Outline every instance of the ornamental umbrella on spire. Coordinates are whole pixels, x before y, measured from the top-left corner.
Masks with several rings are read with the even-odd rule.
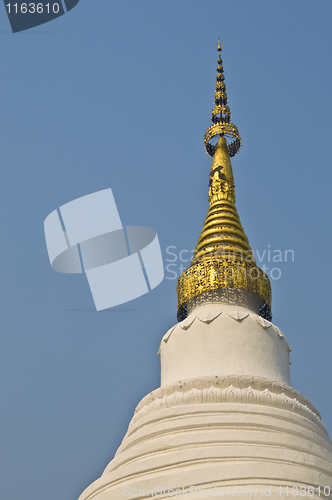
[[[231,116],[226,91],[221,54],[220,40],[218,43],[218,56],[217,78],[215,96],[215,105],[212,112],[212,124],[206,131],[204,141],[207,153],[213,158],[209,179],[209,199],[210,207],[194,253],[191,265],[179,278],[177,287],[178,297],[178,321],[183,320],[192,309],[203,302],[225,302],[242,305],[248,307],[267,319],[272,319],[271,310],[271,288],[268,276],[257,266],[247,237],[243,229],[235,204],[235,188],[232,167],[230,157],[235,155],[241,146],[241,141],[237,127],[231,123]]]

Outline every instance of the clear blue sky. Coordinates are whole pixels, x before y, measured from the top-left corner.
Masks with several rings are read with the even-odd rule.
[[[161,337],[176,321],[176,280],[166,279],[152,292],[120,307],[97,313],[84,275],[62,275],[51,270],[44,241],[43,221],[56,207],[87,194],[111,187],[124,225],[147,225],[157,230],[165,259],[174,259],[165,250],[172,245],[177,252],[194,249],[208,208],[207,189],[210,159],[204,152],[203,135],[210,123],[217,62],[217,40],[220,36],[231,115],[242,136],[243,147],[233,161],[238,211],[254,252],[266,250],[265,266],[281,268],[281,279],[273,281],[273,321],[285,334],[292,349],[291,382],[320,410],[328,430],[332,433],[331,373],[331,115],[331,31],[332,1],[200,0],[83,0],[64,17],[27,32],[12,35],[4,6],[0,8],[0,22],[1,232],[2,236],[0,386],[0,497],[9,500],[75,500],[87,485],[99,477],[120,444],[139,399],[159,385],[160,368],[157,353]],[[268,263],[267,250],[294,250],[295,262]]]

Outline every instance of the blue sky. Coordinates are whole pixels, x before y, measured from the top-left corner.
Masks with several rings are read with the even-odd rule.
[[[26,32],[12,34],[4,6],[0,10],[0,100],[1,230],[2,236],[0,386],[1,403],[0,418],[1,496],[7,500],[73,500],[100,475],[118,448],[140,398],[159,386],[160,368],[157,353],[162,336],[176,321],[176,281],[168,270],[162,283],[149,294],[116,308],[96,313],[85,276],[56,274],[50,267],[44,239],[43,220],[56,208],[83,195],[111,187],[124,225],[146,225],[157,230],[166,266],[173,258],[167,248],[178,256],[173,271],[179,271],[181,249],[191,251],[196,245],[208,208],[207,187],[211,160],[204,152],[203,137],[211,118],[217,61],[217,38],[221,38],[229,104],[244,145],[233,161],[238,211],[253,251],[266,254],[261,265],[280,268],[281,278],[273,280],[273,321],[285,334],[291,346],[291,383],[321,411],[324,423],[332,434],[331,371],[331,126],[331,28],[332,6],[331,1],[279,0],[190,1],[186,0],[82,0],[70,13],[52,22]],[[268,250],[294,250],[294,262],[268,262]]]

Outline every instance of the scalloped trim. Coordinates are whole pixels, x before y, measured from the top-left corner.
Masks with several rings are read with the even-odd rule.
[[[178,324],[182,329],[186,330],[192,325],[196,318],[196,316],[192,316],[191,318],[190,316]]]
[[[262,328],[266,329],[270,327],[270,326],[274,326],[271,322],[259,316],[255,316],[257,317],[255,318],[257,322]],[[281,331],[278,328],[279,332]]]
[[[230,317],[234,319],[239,322],[248,317],[249,315],[249,313],[239,312],[240,311],[236,311],[234,312],[227,312],[226,314]]]
[[[214,313],[210,311],[205,313],[201,313],[196,317],[202,322],[208,324],[210,323],[223,313],[221,312],[223,311],[216,312]]]
[[[289,352],[291,351],[287,340],[284,335],[278,327],[269,321],[257,315],[243,312],[244,311],[235,311],[231,312],[227,311],[223,311],[213,312],[209,311],[201,313],[197,314],[197,316],[193,314],[189,316],[183,321],[175,325],[170,329],[167,332],[162,338],[159,350],[157,354],[160,354],[161,350],[161,345],[163,341],[167,343],[176,327],[179,326],[184,330],[188,330],[194,322],[196,318],[202,322],[206,324],[210,324],[223,313],[225,313],[231,318],[238,322],[245,320],[247,318],[251,318],[255,319],[258,324],[264,329],[272,327],[277,334],[280,339],[285,339],[288,345]]]
[[[325,427],[321,420],[321,416],[318,410],[300,393],[291,387],[262,377],[230,375],[226,376],[204,377],[200,379],[188,379],[159,388],[144,397],[136,408],[133,420],[139,419],[152,412],[162,409],[191,404],[220,403],[237,403],[265,405],[294,412],[307,418],[319,426],[323,431],[327,432]]]

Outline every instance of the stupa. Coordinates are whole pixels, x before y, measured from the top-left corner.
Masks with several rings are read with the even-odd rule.
[[[78,500],[108,500],[181,497],[193,499],[228,496],[266,496],[276,499],[294,497],[332,498],[332,444],[318,411],[305,397],[290,386],[289,361],[289,345],[283,333],[271,321],[271,288],[268,276],[258,268],[235,206],[235,191],[231,160],[241,147],[241,140],[237,127],[231,123],[219,40],[219,52],[212,125],[207,129],[204,140],[207,153],[213,157],[209,181],[209,210],[190,267],[180,277],[178,283],[178,322],[162,338],[159,353],[161,357],[161,386],[149,394],[139,403],[120,447],[102,475],[83,492]]]

